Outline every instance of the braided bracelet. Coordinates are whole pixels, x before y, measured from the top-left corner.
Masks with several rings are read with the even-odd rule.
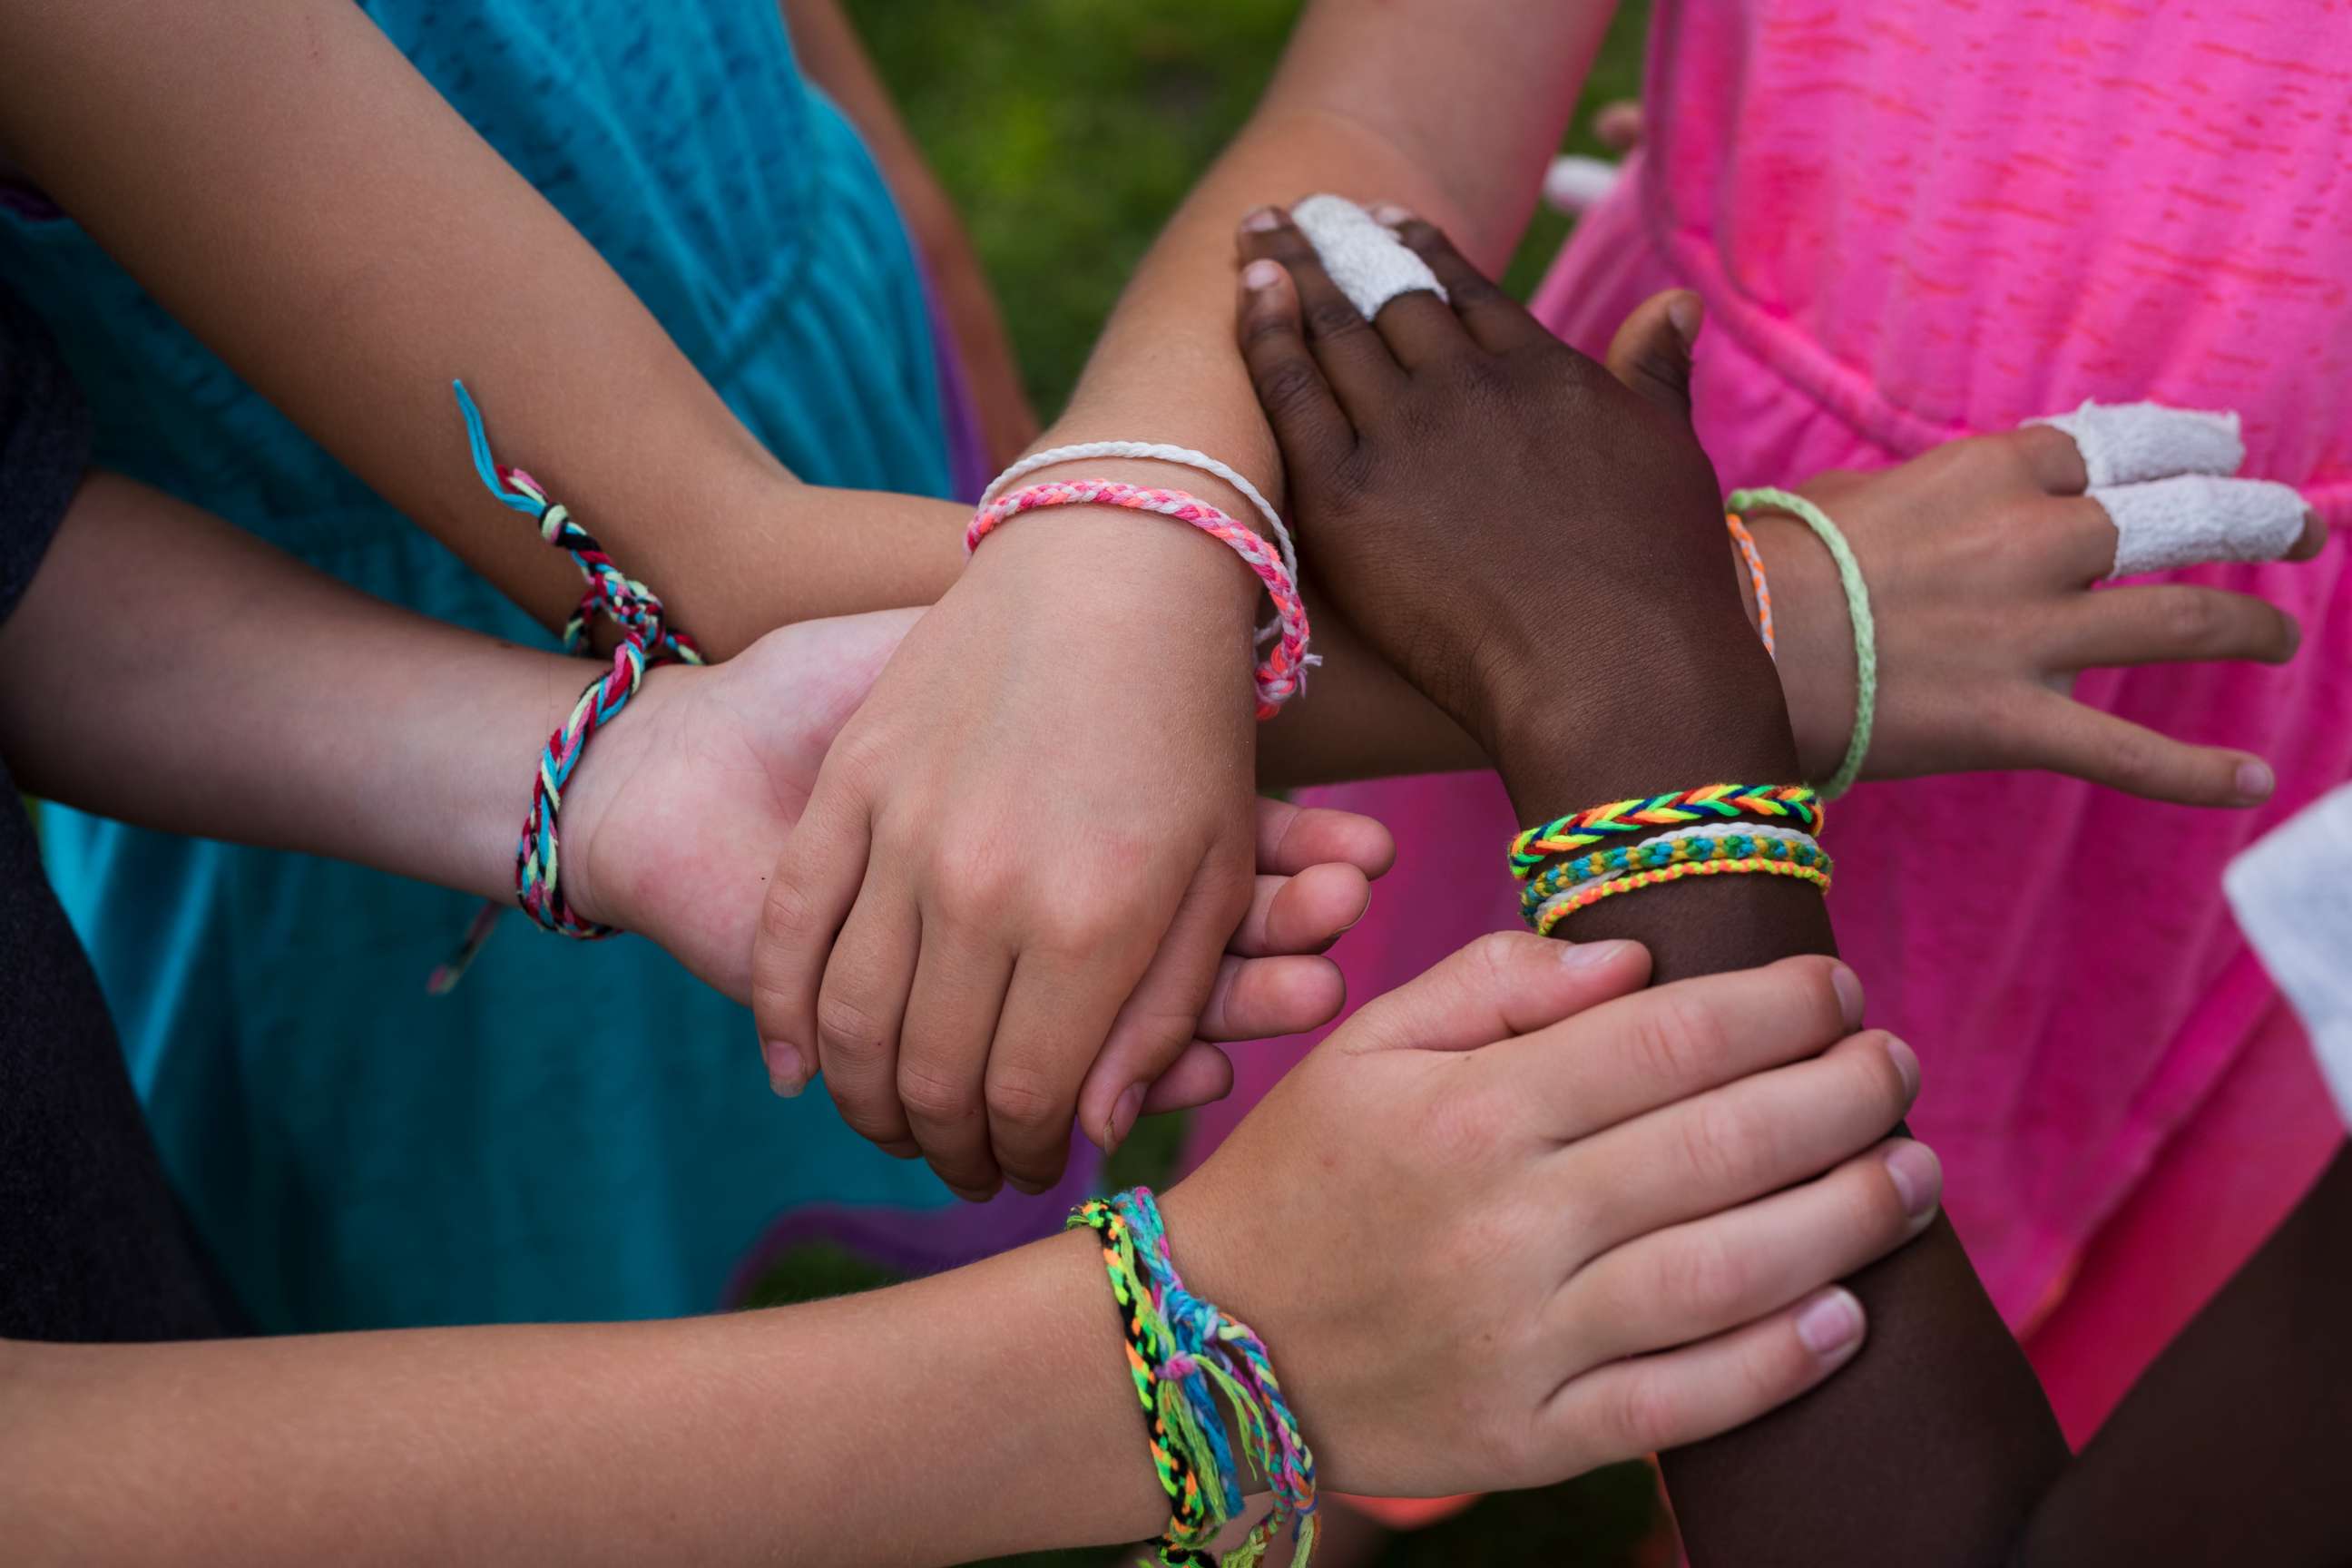
[[[1758,630],[1768,655],[1777,658],[1769,584],[1760,553],[1751,532],[1738,513],[1727,511],[1725,519],[1727,530],[1748,572],[1757,610]]]
[[[1117,440],[1083,443],[1053,447],[1024,457],[997,476],[982,493],[979,503],[984,507],[1016,479],[1062,462],[1107,458],[1144,459],[1189,468],[1229,485],[1244,496],[1269,529],[1292,584],[1300,580],[1294,540],[1278,512],[1246,476],[1208,454],[1172,444]],[[1279,617],[1259,627],[1258,641],[1262,643],[1280,634]]]
[[[1513,877],[1524,880],[1553,855],[1575,851],[1613,836],[1713,819],[1731,820],[1743,815],[1795,823],[1818,831],[1823,810],[1815,791],[1808,785],[1753,785],[1717,784],[1687,791],[1605,803],[1520,832],[1510,844],[1509,858]]]
[[[1812,836],[1794,829],[1765,825],[1708,825],[1683,828],[1634,845],[1615,847],[1551,864],[1527,881],[1521,891],[1521,911],[1531,925],[1547,900],[1600,881],[1686,862],[1756,858],[1779,859],[1831,870],[1832,861]]]
[[[1275,604],[1279,632],[1272,650],[1256,667],[1257,718],[1266,720],[1302,688],[1306,668],[1318,661],[1307,652],[1309,627],[1295,579],[1280,555],[1262,537],[1215,507],[1184,492],[1158,489],[1104,479],[1040,483],[989,501],[979,510],[967,530],[965,547],[969,555],[993,529],[1025,511],[1066,505],[1103,505],[1162,514],[1199,529],[1234,551],[1265,586]]]
[[[579,654],[587,642],[589,623],[599,612],[613,620],[622,633],[609,668],[590,683],[543,747],[516,857],[516,902],[540,927],[581,940],[597,940],[615,934],[614,928],[580,918],[563,895],[557,824],[562,794],[592,738],[621,713],[651,667],[671,663],[698,665],[705,662],[692,638],[666,626],[663,603],[642,584],[623,574],[598,542],[523,470],[494,465],[479,411],[461,382],[454,384],[478,477],[496,500],[533,517],[542,541],[569,553],[586,583],[583,595],[561,636],[564,653]],[[430,993],[442,995],[454,988],[486,941],[503,906],[490,901],[478,912],[457,951],[427,981]]]
[[[1139,1187],[1111,1198],[1089,1200],[1067,1222],[1097,1232],[1127,1342],[1130,1374],[1144,1412],[1156,1475],[1171,1503],[1171,1528],[1153,1543],[1160,1563],[1171,1568],[1206,1568],[1215,1561],[1206,1549],[1220,1528],[1243,1508],[1243,1488],[1216,1396],[1221,1393],[1239,1423],[1244,1455],[1268,1480],[1276,1506],[1224,1559],[1226,1568],[1255,1565],[1286,1526],[1293,1536],[1293,1568],[1304,1568],[1318,1534],[1314,1460],[1284,1397],[1264,1342],[1245,1325],[1186,1290],[1172,1261],[1163,1223],[1150,1188]]]
[[[1696,876],[1760,874],[1790,878],[1812,883],[1826,892],[1832,884],[1827,866],[1805,865],[1788,860],[1755,857],[1748,858],[1687,862],[1610,880],[1592,883],[1545,901],[1531,922],[1538,934],[1547,936],[1566,917],[1611,897]]]
[[[1819,786],[1822,800],[1830,802],[1844,793],[1857,781],[1870,745],[1878,679],[1874,626],[1866,584],[1850,544],[1835,523],[1816,504],[1793,492],[1769,488],[1749,488],[1734,491],[1726,500],[1727,508],[1738,513],[1764,510],[1782,511],[1803,521],[1826,547],[1835,565],[1848,610],[1854,643],[1857,686],[1855,716],[1848,745],[1837,770]]]

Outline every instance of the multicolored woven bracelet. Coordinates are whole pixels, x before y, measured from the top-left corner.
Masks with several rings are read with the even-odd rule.
[[[1634,845],[1614,847],[1551,864],[1526,881],[1521,893],[1521,915],[1532,925],[1546,900],[1602,880],[1689,862],[1759,858],[1784,860],[1832,871],[1832,861],[1813,837],[1799,830],[1769,826],[1703,825],[1677,830]]]
[[[1684,792],[1609,802],[1523,831],[1513,839],[1508,855],[1513,876],[1523,881],[1552,856],[1572,852],[1616,837],[1708,820],[1735,820],[1743,816],[1790,823],[1818,831],[1823,813],[1815,791],[1808,785],[1753,785],[1717,784]]]
[[[1172,1507],[1170,1531],[1153,1543],[1160,1563],[1174,1568],[1197,1568],[1215,1562],[1206,1549],[1218,1529],[1242,1510],[1244,1488],[1216,1397],[1221,1394],[1239,1423],[1243,1456],[1267,1479],[1276,1505],[1242,1543],[1223,1557],[1223,1568],[1254,1568],[1286,1529],[1293,1536],[1293,1568],[1305,1568],[1318,1533],[1314,1460],[1283,1394],[1265,1346],[1248,1327],[1186,1290],[1173,1263],[1163,1223],[1150,1188],[1139,1187],[1107,1200],[1090,1200],[1067,1223],[1097,1232],[1127,1340],[1130,1373],[1146,1415],[1156,1475]]]
[[[1548,936],[1562,920],[1605,899],[1695,876],[1759,874],[1785,877],[1811,882],[1826,892],[1832,884],[1827,866],[1804,865],[1787,860],[1758,857],[1749,858],[1689,862],[1601,882],[1591,883],[1546,901],[1532,922],[1538,934]]]
[[[1777,658],[1769,583],[1759,552],[1751,532],[1738,513],[1727,511],[1726,516],[1727,528],[1748,574],[1757,612],[1759,635],[1769,657]]]
[[[516,852],[516,900],[541,928],[585,941],[616,934],[614,928],[580,918],[563,894],[557,823],[562,795],[590,741],[620,713],[638,689],[647,668],[667,663],[700,665],[704,660],[691,637],[667,626],[663,604],[644,584],[623,574],[598,542],[523,470],[494,465],[479,410],[461,382],[454,384],[478,477],[497,500],[533,518],[543,542],[570,554],[586,584],[583,596],[562,633],[564,652],[578,654],[587,646],[589,623],[600,613],[614,622],[621,635],[609,668],[589,683],[565,720],[548,739],[534,777],[531,799]],[[477,916],[456,953],[428,979],[428,991],[440,995],[454,988],[488,935],[504,906],[489,902]]]
[[[1318,661],[1308,653],[1309,626],[1295,578],[1277,552],[1264,538],[1217,508],[1185,492],[1151,489],[1105,479],[1036,484],[996,499],[981,508],[967,529],[965,546],[968,555],[994,529],[1021,513],[1055,506],[1101,505],[1160,514],[1200,529],[1234,551],[1265,585],[1275,605],[1278,632],[1272,649],[1256,668],[1257,718],[1266,720],[1302,689],[1306,668]]]

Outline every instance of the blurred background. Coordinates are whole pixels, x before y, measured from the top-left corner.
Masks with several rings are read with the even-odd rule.
[[[844,0],[846,8],[935,171],[956,202],[1003,310],[1035,408],[1047,419],[1062,405],[1127,276],[1187,189],[1249,113],[1300,7],[1299,0],[1186,0],[1182,5],[1112,5],[1101,0]],[[1648,1468],[1623,1465],[1551,1490],[1488,1500],[1446,1523],[1397,1538],[1375,1558],[1385,1568],[1526,1564],[1603,1568],[1673,1560],[1658,1547],[1659,1510]],[[1599,105],[1638,96],[1648,0],[1623,0],[1563,150],[1603,156],[1591,124]],[[810,1251],[787,1258],[759,1292],[764,1301],[803,1300],[887,1282],[840,1253]],[[1144,1122],[1114,1163],[1112,1186],[1166,1180],[1181,1130],[1173,1117]],[[1506,279],[1524,298],[1569,232],[1569,219],[1540,210]],[[1039,1568],[1119,1562],[1117,1553],[1055,1553],[1014,1560]],[[1086,60],[1084,72],[1040,70],[1045,60]]]

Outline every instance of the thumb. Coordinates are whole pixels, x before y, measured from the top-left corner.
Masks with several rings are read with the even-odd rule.
[[[1651,963],[1647,950],[1636,942],[1613,941],[1580,944],[1509,931],[1483,935],[1404,985],[1365,1005],[1347,1031],[1353,1049],[1469,1050],[1541,1029],[1595,1005],[1640,990],[1650,977]]]
[[[1693,291],[1675,289],[1650,297],[1630,313],[1614,336],[1606,355],[1607,367],[1624,385],[1687,424],[1691,416],[1690,383],[1693,350],[1705,316],[1700,297]]]

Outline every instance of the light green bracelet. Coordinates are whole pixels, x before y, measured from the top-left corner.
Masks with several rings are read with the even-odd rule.
[[[1759,510],[1786,512],[1803,521],[1826,547],[1835,564],[1853,628],[1857,681],[1856,709],[1850,741],[1841,763],[1830,778],[1816,787],[1822,801],[1833,800],[1850,789],[1859,776],[1872,737],[1877,681],[1874,624],[1865,581],[1853,551],[1837,525],[1811,500],[1789,491],[1768,487],[1738,489],[1725,500],[1727,510],[1747,515]]]

